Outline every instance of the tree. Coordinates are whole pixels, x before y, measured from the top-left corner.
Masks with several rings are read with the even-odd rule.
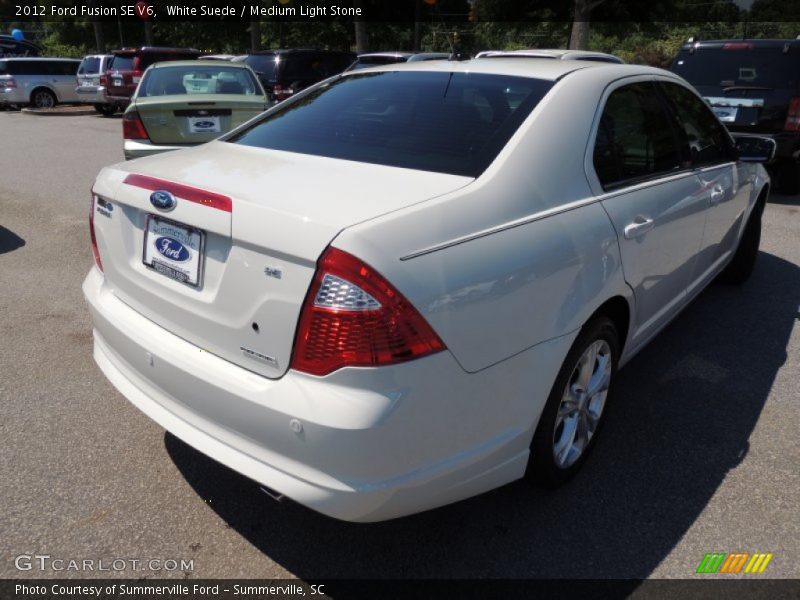
[[[569,43],[569,49],[587,50],[590,30],[590,19],[592,10],[605,2],[607,0],[574,0],[574,6],[573,21]]]

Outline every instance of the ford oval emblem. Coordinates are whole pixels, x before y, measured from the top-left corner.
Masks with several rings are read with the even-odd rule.
[[[194,123],[194,127],[197,129],[209,129],[214,128],[215,124],[215,122],[211,121],[198,121]]]
[[[172,193],[164,190],[156,190],[150,196],[150,201],[153,206],[164,211],[169,211],[175,208],[177,202]]]
[[[187,262],[191,257],[190,253],[185,246],[175,239],[168,237],[158,237],[155,241],[156,250],[165,257],[173,261],[180,262]]]

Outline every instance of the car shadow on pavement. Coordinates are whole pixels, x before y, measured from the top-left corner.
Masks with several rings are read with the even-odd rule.
[[[786,359],[786,345],[795,320],[800,289],[800,267],[762,251],[752,278],[740,288],[713,284],[620,373],[604,432],[586,466],[570,484],[556,491],[537,490],[520,481],[469,500],[418,515],[377,524],[349,524],[324,517],[291,502],[276,503],[259,491],[257,485],[196,451],[168,433],[165,448],[189,484],[223,520],[268,557],[302,579],[339,578],[613,578],[643,578],[649,576],[693,524],[728,473],[746,456],[751,435],[772,387],[777,372]]]
[[[25,245],[26,241],[13,232],[0,225],[0,254],[11,252]]]

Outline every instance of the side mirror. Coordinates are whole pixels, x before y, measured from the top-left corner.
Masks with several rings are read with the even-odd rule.
[[[752,162],[769,163],[773,161],[776,153],[777,147],[776,141],[771,138],[751,135],[735,134],[733,135],[739,160],[743,162]]]

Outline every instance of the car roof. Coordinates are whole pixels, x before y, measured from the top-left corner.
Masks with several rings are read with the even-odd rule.
[[[273,55],[280,54],[278,55],[308,53],[331,54],[345,54],[350,55],[355,53],[348,51],[339,50],[307,49],[299,48],[297,49],[280,49],[262,50],[250,53],[243,56],[262,55]]]
[[[239,69],[250,69],[244,62],[237,62],[233,63],[227,60],[205,60],[201,61],[193,60],[180,60],[178,61],[163,61],[155,63],[151,66],[154,68],[190,67],[211,67],[215,66]]]
[[[571,59],[588,59],[593,58],[612,59],[621,63],[624,62],[618,57],[607,53],[591,51],[562,49],[521,49],[507,51],[489,50],[478,53],[477,58],[517,57],[536,58]]]
[[[177,53],[198,54],[202,54],[201,51],[193,48],[171,47],[143,46],[145,47],[130,47],[117,49],[112,51],[112,54],[116,55],[125,56],[134,55],[140,53]]]
[[[358,54],[358,58],[383,57],[403,58],[407,58],[415,54],[411,52],[399,51],[384,51],[382,52],[376,52],[364,53]]]
[[[83,59],[78,59],[58,57],[2,57],[0,60],[9,61],[7,60],[20,61],[39,61],[43,60],[52,61],[79,62]]]
[[[720,48],[727,44],[749,44],[756,47],[769,48],[783,48],[787,46],[792,47],[796,47],[800,46],[800,40],[796,39],[744,39],[740,38],[736,39],[698,40],[691,39],[682,45],[682,50]]]
[[[570,73],[587,69],[606,69],[610,74],[616,74],[621,77],[643,74],[662,74],[674,78],[675,74],[657,68],[644,66],[581,60],[554,60],[547,58],[534,58],[522,61],[515,58],[497,58],[490,60],[477,58],[466,61],[424,61],[393,63],[345,73],[349,77],[371,72],[386,71],[436,71],[493,74],[526,77],[555,81]]]

